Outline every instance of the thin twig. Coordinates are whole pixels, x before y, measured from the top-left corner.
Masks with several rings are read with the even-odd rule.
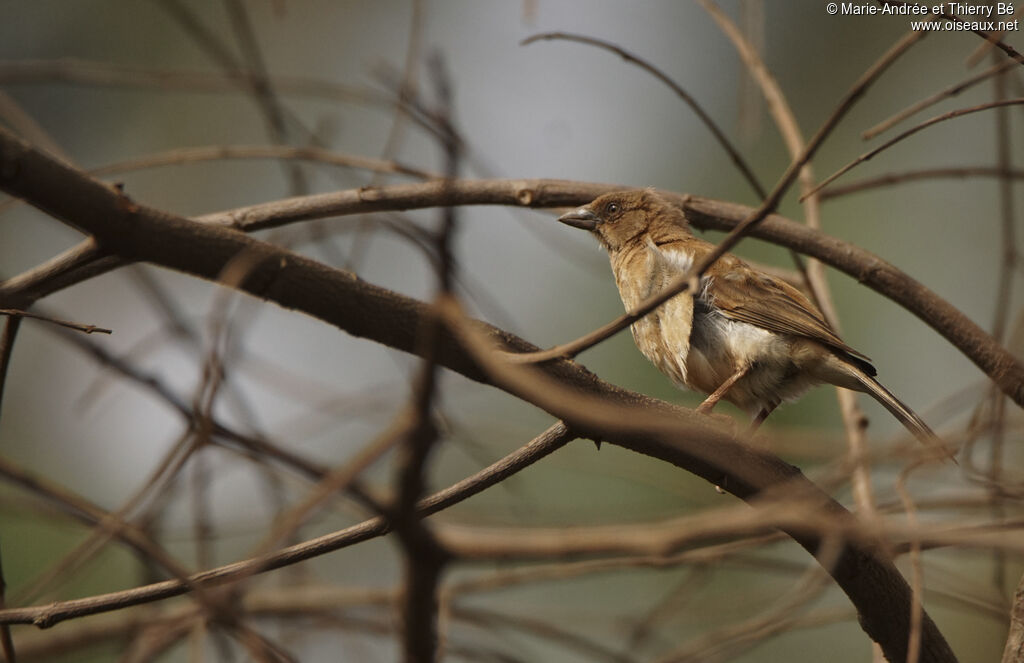
[[[883,174],[878,176],[857,181],[841,186],[831,186],[821,190],[818,194],[822,200],[831,199],[876,188],[916,181],[935,179],[972,178],[972,177],[997,178],[1004,177],[1013,180],[1024,180],[1024,170],[1012,169],[1005,171],[997,167],[980,167],[943,168],[925,169]]]
[[[381,173],[405,175],[422,179],[439,179],[440,175],[394,161],[340,153],[317,147],[296,147],[284,145],[224,145],[178,148],[114,163],[90,170],[90,174],[99,177],[131,171],[171,165],[177,165],[219,160],[248,159],[289,159],[314,162]]]
[[[921,556],[921,541],[911,535],[909,539],[910,548],[909,553],[911,568],[911,579],[912,597],[907,654],[905,659],[907,663],[917,663],[921,654],[921,634],[923,614],[922,597],[924,583]],[[910,473],[921,466],[917,464],[909,464],[899,475],[895,484],[895,488],[904,507],[908,529],[913,530],[918,528],[917,510],[912,498],[906,486]]]
[[[968,57],[966,61],[967,68],[974,68],[984,55],[992,51],[994,56],[999,56],[991,50],[1002,40],[1007,31],[1005,30],[992,31],[986,34],[986,38]],[[1019,5],[1013,16],[1005,18],[1002,22],[1006,24],[1014,22],[1014,17],[1020,17],[1022,9]],[[1017,63],[1013,60],[1008,62]]]
[[[36,301],[63,288],[79,283],[92,277],[122,266],[126,262],[116,257],[107,255],[99,246],[94,238],[90,236],[73,247],[23,273],[0,282],[0,298],[6,308],[26,309],[33,305]]]
[[[156,564],[159,558],[147,555],[144,545],[151,539],[144,530],[130,523],[134,513],[144,502],[158,496],[176,476],[195,450],[191,435],[185,433],[172,447],[144,479],[137,490],[115,510],[105,514],[97,507],[93,507],[85,499],[66,492],[59,491],[58,487],[35,481],[24,471],[5,461],[0,461],[0,473],[10,480],[18,483],[37,496],[57,503],[63,510],[79,517],[88,516],[94,520],[84,520],[94,525],[89,535],[49,567],[47,571],[25,583],[16,595],[16,603],[32,602],[49,589],[54,580],[69,576],[93,559],[106,543],[112,539],[121,541],[132,547]]]
[[[391,530],[386,518],[376,517],[339,531],[279,550],[266,558],[244,560],[198,573],[184,581],[175,579],[104,595],[27,608],[10,608],[0,611],[0,623],[34,624],[44,628],[75,617],[121,609],[184,594],[194,585],[216,585],[250,577],[253,572],[265,572],[291,565],[386,534]],[[529,466],[565,445],[575,437],[562,422],[557,422],[529,443],[486,468],[420,501],[417,506],[420,517],[426,517],[471,497]]]
[[[0,335],[0,418],[2,418],[3,404],[3,399],[7,377],[13,354],[14,345],[20,325],[21,318],[17,316],[8,316],[3,324],[3,331]]]
[[[858,79],[807,144],[798,158],[794,159],[761,205],[732,229],[727,236],[690,269],[666,285],[663,291],[649,297],[625,314],[588,334],[568,343],[543,351],[523,355],[516,360],[525,363],[537,363],[565,357],[570,358],[623,330],[673,297],[688,291],[693,293],[701,275],[723,255],[734,247],[748,232],[776,209],[783,196],[806,164],[839,122],[873,82],[903,53],[927,34],[926,32],[911,32],[899,41]],[[810,191],[802,199],[814,193]]]
[[[1007,176],[1012,166],[1010,149],[1011,131],[1009,108],[1001,107],[995,110],[997,166],[1001,174],[999,181],[999,195],[1001,238],[1001,257],[995,303],[995,313],[992,325],[992,335],[998,342],[1004,342],[1007,336],[1014,271],[1019,258],[1015,226],[1016,215],[1014,194],[1012,181]],[[1007,425],[1006,416],[1006,399],[1002,393],[989,389],[991,403],[989,473],[993,486],[990,490],[993,516],[997,518],[1005,517],[1005,509],[1001,503],[998,485],[1004,484],[1004,450]],[[997,551],[993,556],[992,585],[1002,594],[1005,590],[1007,561],[1005,555]],[[994,79],[995,100],[1004,100],[1007,96],[1008,74],[1001,74]]]
[[[246,65],[244,73],[250,85],[252,95],[263,116],[269,136],[274,143],[287,144],[289,135],[286,117],[304,133],[307,141],[315,140],[315,134],[304,125],[295,113],[288,111],[278,96],[271,78],[268,73],[263,54],[253,28],[247,4],[238,0],[223,0],[232,28]],[[308,179],[298,163],[280,163],[288,179],[291,195],[301,195],[309,191]],[[233,73],[238,66],[226,61],[222,65],[227,73]]]
[[[657,663],[694,663],[702,661],[731,659],[758,643],[764,641],[769,634],[784,630],[829,587],[828,575],[817,565],[808,568],[800,578],[796,580],[792,588],[773,602],[773,604],[751,618],[709,632],[657,659]],[[824,557],[834,557],[840,547],[832,540]]]
[[[714,136],[755,192],[759,198],[764,199],[767,193],[743,158],[710,116],[703,109],[690,94],[666,74],[648,62],[610,42],[589,36],[563,32],[548,32],[531,36],[521,41],[519,45],[527,45],[540,40],[561,40],[572,41],[602,48],[619,55],[622,59],[639,67],[651,74],[675,92],[694,112]]]
[[[753,78],[761,89],[771,114],[786,144],[791,159],[797,159],[804,148],[804,138],[795,117],[778,83],[756,51],[725,13],[709,0],[699,0],[700,4],[712,17],[735,46]],[[866,459],[864,432],[865,417],[851,391],[837,387],[836,392],[847,437],[850,457],[859,461],[854,464],[853,491],[859,511],[864,518],[876,516],[869,471]],[[813,299],[836,335],[841,334],[838,314],[825,276],[823,264],[812,258],[803,270]],[[820,198],[813,195],[805,198],[803,202],[807,226],[817,229],[821,229]],[[799,181],[802,192],[807,193],[814,188],[814,170],[808,162],[800,171]],[[794,259],[800,267],[799,255],[794,252]]]
[[[392,162],[398,153],[404,134],[407,107],[416,90],[417,68],[421,56],[420,47],[424,21],[423,0],[413,0],[412,4],[409,31],[406,45],[403,74],[398,91],[398,101],[395,105],[390,127],[382,149],[380,160]],[[381,183],[376,176],[370,183],[375,185]],[[378,176],[384,171],[377,171]]]
[[[113,333],[111,329],[63,320],[57,318],[16,309],[0,308],[0,315],[25,318],[29,318],[46,322],[85,333],[86,334],[99,333],[108,335]]]
[[[217,66],[223,70],[227,78],[243,91],[251,93],[267,125],[268,132],[275,142],[284,142],[286,125],[298,128],[306,139],[312,139],[312,132],[307,129],[299,117],[280,104],[268,87],[266,74],[246,69],[241,65],[223,42],[221,35],[203,24],[192,10],[179,0],[160,0],[159,5],[168,13]],[[239,6],[238,11],[232,11],[232,4],[228,1],[229,14],[238,30],[245,31],[244,7]],[[246,54],[251,56],[253,48],[249,47]],[[259,67],[257,63],[250,61],[249,64]],[[244,16],[237,16],[240,11]]]
[[[136,527],[127,522],[116,513],[107,512],[83,497],[44,479],[34,476],[7,460],[0,458],[0,475],[54,504],[76,519],[92,525],[127,544],[158,564],[166,571],[176,578],[175,582],[181,582],[186,590],[198,592],[198,598],[205,604],[209,603],[204,588],[191,580],[190,571],[168,553],[165,549]]]
[[[0,188],[16,194],[60,219],[102,235],[109,251],[116,249],[121,256],[91,261],[52,280],[48,270],[34,271],[0,284],[0,305],[42,296],[78,281],[83,273],[94,275],[133,260],[144,260],[210,279],[216,278],[222,265],[241,250],[259,251],[268,258],[242,288],[256,295],[302,311],[362,336],[380,334],[366,311],[406,307],[394,293],[385,294],[347,272],[333,270],[300,255],[252,239],[221,226],[249,230],[336,214],[452,205],[491,204],[546,207],[580,205],[617,187],[555,180],[460,180],[452,183],[430,182],[308,196],[201,217],[195,223],[139,204],[32,148],[0,128],[0,172],[18,173],[17,179],[0,179]],[[893,299],[937,330],[983,370],[1017,403],[1024,405],[1024,366],[960,311],[915,280],[865,250],[772,215],[756,235],[814,256],[854,276],[857,280]],[[668,198],[682,207],[692,225],[728,231],[755,213],[741,205],[665,192]],[[386,334],[408,340],[408,331],[392,328],[392,316]],[[882,66],[913,41],[904,40],[881,62]],[[73,251],[75,260],[88,256],[88,243]],[[313,284],[327,281],[332,285],[314,290]],[[270,282],[280,285],[269,293],[265,288]],[[863,93],[863,85],[857,85],[853,93]]]
[[[29,59],[0,62],[0,84],[9,85],[30,84],[51,82],[94,87],[149,89],[156,91],[182,91],[202,93],[236,93],[247,88],[242,72],[185,71],[87,60],[76,58],[57,58],[53,59]],[[376,106],[389,107],[394,105],[394,99],[368,87],[347,86],[325,79],[308,76],[292,76],[275,74],[274,81],[277,88],[282,94],[339,103],[367,104]]]
[[[449,559],[448,552],[440,545],[431,529],[416,516],[416,505],[425,490],[427,478],[427,462],[438,439],[438,431],[431,415],[433,404],[438,397],[438,359],[443,322],[438,311],[424,320],[421,339],[423,361],[413,390],[410,427],[405,438],[396,477],[397,497],[389,515],[404,552],[404,588],[402,606],[404,660],[408,663],[431,663],[439,657],[438,590],[441,576]],[[446,174],[445,183],[453,181],[458,175],[460,149],[453,118],[451,83],[442,59],[437,54],[430,62],[439,103],[439,126],[444,130],[442,144]],[[458,224],[455,208],[449,205],[440,209],[440,226],[434,239],[438,256],[437,289],[434,308],[439,311],[448,301],[454,301],[452,290],[455,269],[453,243]]]
[[[1024,539],[1019,531],[1024,519],[967,524],[921,523],[916,521],[912,527],[905,522],[877,521],[871,524],[855,517],[838,518],[828,502],[809,501],[800,495],[780,496],[776,499],[760,500],[751,505],[736,504],[728,507],[655,522],[635,522],[589,526],[559,527],[491,527],[445,524],[436,526],[438,537],[454,556],[464,561],[511,562],[566,560],[629,556],[648,556],[666,559],[681,552],[740,538],[765,536],[777,529],[812,536],[817,542],[816,554],[825,551],[831,538],[834,554],[820,557],[819,566],[835,576],[844,572],[838,568],[848,563],[841,556],[850,552],[850,545],[881,554],[875,545],[885,540],[897,554],[909,553],[917,546],[921,551],[946,549],[983,550],[994,548],[1019,553],[1024,550]],[[901,637],[908,637],[911,602],[906,602],[907,613],[897,616],[904,622]]]
[[[948,87],[933,95],[911,105],[887,119],[875,125],[862,133],[862,139],[867,140],[873,138],[905,119],[945,99],[958,95],[976,84],[1014,67],[1019,63],[1014,60],[1006,60],[966,79]]]
[[[935,124],[962,116],[1003,106],[1018,105],[1024,104],[1024,98],[1013,99],[991,102],[968,108],[955,110],[930,119],[902,133],[878,147],[863,154],[853,161],[840,169],[820,183],[810,192],[804,195],[801,199],[818,192],[830,183],[859,164],[872,158],[889,147],[918,132]]]
[[[577,653],[581,660],[591,661],[595,663],[638,663],[638,659],[630,655],[621,654],[600,643],[597,635],[582,636],[567,629],[556,621],[532,615],[512,615],[476,606],[471,609],[453,609],[453,616],[464,622],[482,627],[491,632],[507,629],[515,629],[547,641],[570,652]]]
[[[268,293],[256,285],[276,281],[293,285],[275,290],[269,298],[284,306],[298,309],[359,335],[376,334],[363,306],[377,310],[396,301],[393,293],[379,297],[378,290],[339,270],[332,270],[299,255],[214,226],[224,225],[249,230],[335,214],[429,207],[448,204],[493,204],[547,207],[579,205],[618,187],[556,180],[462,180],[452,183],[428,182],[309,196],[202,217],[197,224],[133,203],[126,209],[122,195],[47,157],[0,129],[0,151],[19,179],[0,182],[0,187],[16,193],[60,218],[87,225],[118,247],[122,257],[97,260],[51,281],[48,270],[33,271],[0,284],[0,304],[44,295],[76,282],[82,273],[98,274],[131,260],[145,260],[207,278],[216,278],[222,263],[241,250],[258,250],[275,258],[261,265],[258,279],[242,287],[266,299]],[[755,235],[821,259],[892,299],[933,327],[980,367],[1014,401],[1024,406],[1024,366],[970,319],[927,288],[871,253],[772,215]],[[752,214],[750,208],[726,202],[663,192],[682,208],[694,226],[728,231]],[[309,286],[326,279],[332,283],[325,298],[323,289],[313,293]],[[144,224],[150,234],[121,231]],[[85,244],[74,251],[76,258],[89,255]],[[83,209],[103,211],[83,217]],[[406,332],[390,329],[388,333],[406,337]],[[345,315],[355,306],[359,307],[359,314]]]
[[[1011,46],[1000,40],[993,41],[990,35],[983,31],[973,28],[969,30],[1002,51],[1019,64],[1024,65],[1024,56]],[[912,4],[911,0],[875,0],[880,4],[884,5],[903,6]],[[958,16],[944,12],[932,15],[962,24],[964,20]],[[923,34],[927,34],[927,31],[922,31]]]

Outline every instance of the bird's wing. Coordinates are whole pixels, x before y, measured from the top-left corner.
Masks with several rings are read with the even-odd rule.
[[[781,280],[753,269],[734,256],[725,255],[716,265],[706,287],[701,291],[727,318],[752,324],[771,331],[799,336],[814,340],[864,361],[871,361],[866,356],[844,343],[832,330],[808,298],[798,290]]]

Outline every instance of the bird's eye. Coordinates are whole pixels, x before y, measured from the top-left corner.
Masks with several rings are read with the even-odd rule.
[[[620,205],[615,202],[608,202],[605,206],[605,210],[606,214],[613,214],[617,213],[620,209]]]

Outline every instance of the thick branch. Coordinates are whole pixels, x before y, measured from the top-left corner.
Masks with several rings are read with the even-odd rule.
[[[450,183],[432,182],[356,189],[286,199],[204,216],[196,219],[204,224],[226,226],[249,232],[323,217],[456,205],[501,205],[537,208],[568,207],[583,204],[622,185],[534,179],[495,179],[491,180],[457,180]],[[809,255],[844,272],[909,310],[965,354],[1016,403],[1024,407],[1024,366],[972,320],[927,287],[865,249],[773,214],[752,229],[751,235]],[[77,277],[73,274],[51,281],[49,272],[40,273],[39,280],[21,276],[0,285],[0,305],[25,309],[33,300],[118,265],[108,257],[103,264],[93,263]],[[752,207],[696,196],[661,192],[684,209],[691,224],[701,229],[730,230],[752,213]],[[0,149],[8,150],[13,139],[0,135]],[[31,192],[19,194],[15,188],[9,188],[12,194],[29,199]],[[14,181],[3,181],[3,187],[14,187]],[[49,194],[41,190],[36,196]]]
[[[200,221],[239,228],[247,231],[282,225],[301,220],[378,211],[434,207],[445,204],[466,205],[504,205],[540,208],[576,206],[588,202],[602,193],[622,188],[621,185],[586,183],[557,180],[458,180],[446,189],[439,183],[433,182],[349,190],[272,202],[205,216]],[[938,332],[976,364],[1018,405],[1024,406],[1024,366],[980,327],[955,307],[922,284],[869,251],[777,215],[770,215],[750,231],[752,235],[811,256],[844,272],[904,307]],[[699,228],[729,231],[752,213],[752,207],[690,195],[661,192],[684,209],[691,224]]]
[[[774,216],[765,220],[755,233],[759,237],[788,247],[816,258],[844,272],[905,308],[938,332],[978,366],[1008,396],[1020,406],[1024,406],[1024,365],[967,316],[921,283],[869,251],[780,217]],[[729,229],[750,210],[745,206],[703,198],[690,197],[684,206],[692,224],[709,229]]]
[[[42,154],[0,129],[0,188],[94,236],[100,246],[124,259],[146,261],[209,279],[216,279],[225,265],[243,253],[251,255],[252,270],[238,288],[251,294],[306,313],[356,335],[414,354],[423,348],[415,336],[429,310],[425,304],[361,281],[358,277],[214,224],[198,223],[137,204],[118,191]],[[608,384],[572,361],[555,361],[541,368],[546,377],[577,391],[608,410],[640,405],[646,417],[632,417],[613,426],[596,426],[587,421],[566,421],[573,430],[670,462],[749,500],[783,485],[821,506],[837,519],[854,517],[810,482],[793,466],[708,427],[705,419],[683,409]],[[830,572],[858,609],[864,629],[881,645],[891,661],[904,659],[911,604],[910,588],[892,563],[872,547],[848,542]],[[438,339],[436,362],[480,382],[488,382],[487,374],[447,330]],[[956,661],[936,626],[926,617],[923,632],[923,661]],[[474,327],[508,350],[523,352],[537,349],[511,334],[480,322]],[[455,204],[468,193],[458,181],[420,191],[420,195],[432,194],[444,204]],[[817,535],[794,531],[791,535],[813,554],[822,542]],[[645,434],[643,419],[648,416],[667,422],[671,413],[677,423]],[[515,192],[509,183],[491,182],[483,185]],[[519,205],[535,203],[537,197],[531,193],[516,201]],[[560,417],[558,403],[545,402],[545,409]],[[368,196],[380,202],[382,189],[374,189]]]

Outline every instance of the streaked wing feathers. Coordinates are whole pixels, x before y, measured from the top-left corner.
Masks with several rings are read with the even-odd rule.
[[[801,292],[784,281],[755,270],[734,255],[725,254],[711,267],[702,280],[704,286],[698,296],[705,297],[728,318],[747,323],[775,332],[799,336],[815,340],[864,362],[863,368],[873,374],[869,358],[843,342],[830,328],[807,297]],[[670,263],[674,262],[677,269],[687,269],[694,261],[676,242],[667,242],[658,246]],[[706,244],[709,251],[712,245]]]
[[[707,291],[715,305],[729,318],[755,325],[772,331],[805,337],[818,341],[836,349],[867,361],[869,358],[846,344],[834,333],[815,310],[812,303],[797,289],[782,281],[748,269],[743,271],[733,271],[725,275],[713,277]]]

